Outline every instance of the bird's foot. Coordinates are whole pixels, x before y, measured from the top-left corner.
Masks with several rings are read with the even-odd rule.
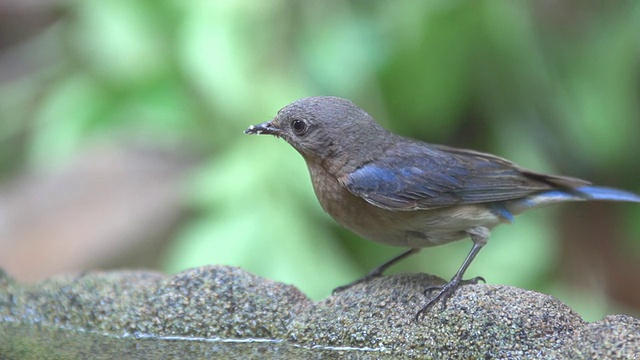
[[[480,282],[486,282],[484,278],[480,277],[464,280],[458,277],[454,277],[451,281],[443,285],[433,286],[427,287],[424,291],[425,296],[434,291],[438,291],[438,293],[429,300],[417,313],[415,317],[416,321],[418,321],[419,317],[440,301],[442,305],[443,310],[446,306],[446,302],[453,294],[458,287],[471,284],[476,284]]]
[[[335,288],[332,293],[334,295],[339,292],[343,291],[355,285],[366,282],[374,278],[382,275],[386,269],[405,258],[420,251],[420,248],[412,248],[398,255],[386,262],[375,268],[366,275],[359,279],[348,284]]]
[[[378,277],[382,275],[382,271],[375,271],[379,269],[373,269],[375,270],[362,277],[350,283],[335,288],[332,292],[333,296],[334,295],[358,284],[367,282],[372,279],[376,277]]]

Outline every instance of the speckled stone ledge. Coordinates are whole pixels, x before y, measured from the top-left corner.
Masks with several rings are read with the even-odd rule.
[[[191,342],[189,350],[198,349],[192,356],[216,354],[222,344],[231,344],[247,358],[252,354],[263,356],[295,357],[295,352],[287,353],[283,348],[301,349],[324,358],[331,357],[377,358],[386,357],[447,358],[624,358],[632,359],[640,353],[640,320],[624,315],[612,315],[593,323],[584,322],[578,314],[553,297],[508,286],[472,285],[461,288],[449,301],[445,310],[436,307],[418,322],[414,320],[415,312],[425,300],[423,289],[430,284],[441,283],[441,279],[422,274],[412,274],[382,277],[314,303],[294,287],[261,278],[234,267],[208,266],[189,270],[172,276],[143,271],[98,272],[55,277],[32,286],[22,286],[0,271],[0,358],[11,358],[9,351],[17,351],[26,338],[20,327],[29,327],[29,335],[44,328],[72,330],[84,333],[108,335],[110,340],[127,339],[129,344],[149,338]],[[217,340],[216,349],[193,346]],[[257,352],[255,345],[237,346],[246,340],[246,344],[271,344]],[[70,340],[66,348],[75,346]]]

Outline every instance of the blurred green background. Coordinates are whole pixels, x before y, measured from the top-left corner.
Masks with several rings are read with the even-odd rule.
[[[321,209],[314,196],[303,159],[283,141],[241,135],[248,125],[266,121],[287,103],[312,94],[348,97],[392,131],[426,141],[496,153],[528,168],[586,178],[596,183],[640,192],[640,2],[524,1],[305,1],[118,0],[36,1],[9,0],[0,2],[0,253],[0,265],[19,280],[34,281],[59,272],[97,268],[154,267],[167,273],[207,264],[231,264],[274,280],[294,284],[315,300],[328,296],[333,288],[355,279],[403,250],[362,240],[336,225]],[[553,294],[592,321],[614,311],[640,315],[640,205],[607,203],[558,206],[522,215],[514,225],[497,228],[466,276],[482,275],[492,284],[506,284]],[[391,272],[426,272],[450,279],[471,246],[470,240],[426,250],[394,267]]]

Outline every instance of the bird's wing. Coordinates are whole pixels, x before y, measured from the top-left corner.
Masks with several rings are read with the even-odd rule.
[[[405,210],[430,209],[461,204],[471,204],[509,200],[524,197],[534,192],[558,187],[563,188],[570,188],[588,183],[579,179],[534,173],[520,168],[507,160],[488,154],[467,150],[410,142],[388,150],[381,159],[364,165],[340,180],[349,191],[376,206],[391,210]]]

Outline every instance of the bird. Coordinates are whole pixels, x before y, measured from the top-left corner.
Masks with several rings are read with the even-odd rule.
[[[589,181],[567,176],[546,174],[525,169],[506,159],[482,152],[428,143],[395,134],[383,128],[369,114],[347,99],[331,96],[313,96],[297,100],[280,109],[272,120],[247,127],[245,134],[265,134],[285,139],[306,161],[315,194],[321,206],[337,223],[366,239],[409,249],[377,267],[361,278],[335,289],[336,293],[382,275],[386,269],[425,248],[468,238],[472,239],[472,248],[451,280],[443,285],[425,287],[425,296],[436,292],[415,315],[416,320],[440,301],[444,309],[447,301],[460,286],[486,281],[481,277],[463,279],[466,270],[486,243],[492,229],[501,224],[513,222],[515,216],[528,210],[555,203],[600,200],[640,203],[640,196],[628,191],[592,185]]]

